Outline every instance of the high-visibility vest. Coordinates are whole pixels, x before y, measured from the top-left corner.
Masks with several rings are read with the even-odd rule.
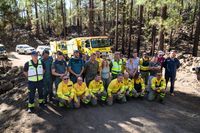
[[[38,60],[38,64],[37,68],[33,66],[32,61],[29,61],[28,77],[28,81],[37,82],[37,81],[41,81],[43,78],[43,68],[41,60]]]
[[[113,64],[111,71],[112,69],[112,74],[117,74],[121,73],[122,69],[122,67],[123,63],[121,59],[120,58],[119,62],[118,62],[114,60],[112,60],[112,66]]]

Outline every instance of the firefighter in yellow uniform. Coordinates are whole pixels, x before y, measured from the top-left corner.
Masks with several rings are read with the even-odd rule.
[[[91,101],[92,105],[97,105],[97,101],[100,101],[105,102],[107,94],[105,90],[104,89],[103,81],[101,80],[101,76],[99,75],[97,75],[94,80],[91,81],[89,85],[89,88],[91,96]]]
[[[165,91],[166,87],[166,82],[164,78],[162,77],[162,73],[160,72],[155,75],[157,76],[153,78],[151,82],[151,88],[148,95],[148,100],[149,100],[151,101],[156,99],[157,98],[159,99],[157,100],[161,103],[165,103],[163,101],[165,96],[166,90]]]
[[[124,74],[123,85],[124,83],[124,89],[126,93],[127,98],[128,97],[132,97],[133,91],[132,93],[133,89],[133,86],[132,81],[129,77],[129,75],[126,71]]]
[[[126,98],[125,93],[123,81],[123,74],[118,74],[116,79],[113,79],[109,85],[108,88],[108,97],[107,101],[108,105],[112,105],[115,100],[119,100],[121,103],[125,103],[126,102]]]
[[[84,104],[88,104],[90,102],[91,96],[89,92],[89,89],[87,87],[85,81],[84,83],[82,77],[78,77],[77,79],[77,83],[74,84],[75,94],[76,94],[75,97],[74,102],[75,100],[75,105],[74,103],[75,108],[79,108],[80,106],[80,104],[81,100]]]
[[[72,108],[73,108],[74,101],[75,95],[75,91],[73,87],[73,82],[71,81],[70,80],[68,76],[66,75],[62,77],[62,82],[59,83],[57,91],[57,95],[59,102],[59,106],[61,107],[66,106]]]
[[[100,51],[96,51],[96,60],[99,64],[100,69],[101,68],[103,59],[99,56],[101,56]]]
[[[149,69],[150,71],[149,66],[150,60],[146,52],[144,52],[143,55],[143,57],[141,58],[139,63],[140,67],[140,71],[142,78],[143,80],[144,78],[145,84],[146,86],[148,82],[149,73]]]
[[[133,89],[132,93],[133,97],[137,98],[138,97],[143,98],[145,94],[145,85],[144,81],[141,77],[139,73],[140,72],[137,72],[132,80]]]

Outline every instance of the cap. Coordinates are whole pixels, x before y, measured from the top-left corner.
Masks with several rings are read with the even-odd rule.
[[[60,51],[57,51],[57,55],[62,55],[64,54]]]
[[[118,54],[120,55],[120,52],[117,51],[114,53],[115,55]]]
[[[74,50],[74,53],[79,53],[79,50]]]
[[[116,76],[118,77],[123,76],[123,75],[124,74],[120,73]]]
[[[43,54],[48,54],[49,56],[49,50],[45,49],[42,54],[45,55]]]
[[[37,56],[39,54],[35,51],[33,51],[32,50],[31,55]]]
[[[164,52],[162,51],[158,51],[158,55],[164,55]]]

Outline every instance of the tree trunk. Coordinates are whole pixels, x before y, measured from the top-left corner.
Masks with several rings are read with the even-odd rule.
[[[164,5],[161,10],[161,17],[162,21],[160,29],[159,38],[159,50],[164,50],[164,32],[165,30],[163,25],[163,21],[166,20],[167,16],[167,5]]]
[[[193,52],[193,56],[195,56],[195,58],[198,54],[198,47],[199,43],[200,29],[200,2],[198,2],[199,5],[198,18],[196,22],[196,27],[194,41]]]
[[[143,23],[143,11],[144,7],[145,6],[141,5],[139,7],[139,25],[138,29],[139,27],[138,32],[137,45],[137,52],[139,53],[140,50],[141,40],[142,27]]]
[[[30,13],[31,15],[31,8],[29,3],[28,5],[28,0],[26,0],[26,4],[25,2],[26,6],[27,20],[27,29],[30,30],[31,30],[32,26],[31,19],[30,15],[31,17]]]
[[[124,42],[125,44],[125,24],[126,12],[126,8],[125,10],[126,6],[125,8],[126,4],[126,0],[124,0],[123,3],[123,14],[122,27],[122,54],[125,54],[125,47],[124,49],[125,45]]]
[[[89,26],[89,32],[90,36],[93,36],[94,34],[94,1],[93,0],[89,0],[89,23],[88,28]]]
[[[37,0],[34,0],[35,11],[36,15],[36,36],[39,36],[39,20],[38,13]]]
[[[65,40],[66,38],[66,22],[65,9],[65,2],[64,4],[63,0],[61,0],[61,11],[63,23],[63,36]]]
[[[119,37],[118,30],[118,26],[119,12],[119,0],[117,0],[116,3],[116,17],[115,22],[116,20],[115,31],[115,39],[116,51],[118,51],[118,35]]]
[[[169,42],[170,48],[172,47],[173,37],[173,29],[171,29]]]
[[[151,55],[154,55],[155,48],[156,38],[156,27],[154,24],[152,27],[152,35],[151,40],[152,42]],[[156,7],[153,13],[153,20],[157,15],[157,9]]]
[[[50,20],[49,7],[49,0],[46,0],[47,8],[47,26],[49,36],[51,33],[51,27]]]
[[[131,41],[132,27],[132,23],[133,9],[133,0],[131,0],[130,10],[129,23],[129,40],[128,44],[129,42],[128,51],[128,57],[130,57],[131,49]]]
[[[106,33],[106,0],[103,0],[103,35],[107,34]]]
[[[196,0],[196,3],[193,16],[192,17],[192,26],[190,35],[190,39],[193,40],[193,36],[194,28],[194,24],[196,16],[198,6],[197,2],[198,4],[198,0]]]
[[[79,0],[76,0],[76,4],[77,8],[76,6],[77,10],[77,17],[76,15],[77,28],[78,32],[77,30],[79,36],[80,34],[80,13],[79,15],[80,11],[80,5],[78,4],[80,4]]]

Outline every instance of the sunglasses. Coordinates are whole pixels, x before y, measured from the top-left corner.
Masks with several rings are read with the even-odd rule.
[[[68,80],[70,78],[65,78],[62,80]]]

